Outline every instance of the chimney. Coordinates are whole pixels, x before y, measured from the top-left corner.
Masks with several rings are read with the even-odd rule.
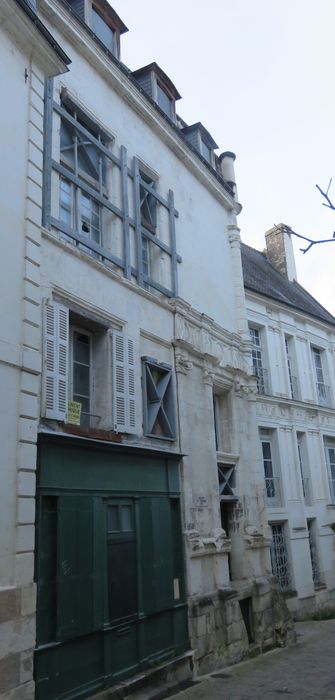
[[[290,281],[297,280],[295,261],[292,240],[290,231],[290,227],[281,223],[272,228],[265,234],[266,244],[266,254],[268,259],[281,274],[286,276]]]
[[[222,175],[224,179],[231,187],[234,194],[235,199],[237,200],[237,193],[235,173],[234,167],[234,163],[236,156],[233,152],[227,151],[219,155],[219,160],[221,165],[221,169]]]

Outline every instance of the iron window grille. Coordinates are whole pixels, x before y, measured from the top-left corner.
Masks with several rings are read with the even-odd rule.
[[[284,524],[282,523],[271,524],[272,534],[272,542],[270,551],[271,555],[271,561],[273,574],[277,581],[279,588],[282,592],[288,591],[291,587],[290,572],[286,540],[284,530]]]
[[[142,357],[143,369],[142,379],[143,383],[143,401],[144,423],[144,434],[150,437],[159,438],[167,440],[176,440],[175,397],[172,367],[164,363],[158,363],[154,358]]]
[[[319,557],[318,553],[316,533],[315,529],[316,523],[312,519],[307,521],[309,540],[309,544],[311,561],[313,581],[314,585],[319,586],[323,584],[320,570]]]
[[[58,231],[59,235],[108,266],[121,269],[126,279],[135,279],[140,286],[170,297],[178,296],[177,273],[177,264],[181,259],[176,250],[175,219],[179,216],[174,204],[174,193],[170,189],[166,198],[159,193],[154,183],[141,172],[139,160],[134,157],[129,167],[127,149],[121,144],[118,157],[112,150],[114,138],[103,129],[72,100],[67,91],[63,90],[60,104],[55,101],[53,95],[53,81],[49,80],[46,87],[45,100],[45,128],[43,206],[43,226]],[[156,270],[149,269],[150,249],[155,251],[157,261]],[[164,222],[160,235],[157,225],[160,208],[166,213],[159,218]],[[60,129],[59,151],[53,134]]]

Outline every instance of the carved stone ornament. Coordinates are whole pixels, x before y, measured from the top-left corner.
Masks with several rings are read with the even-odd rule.
[[[214,382],[214,377],[215,377],[214,373],[207,368],[204,368],[203,373],[203,382],[204,384],[212,387]]]
[[[175,356],[175,367],[176,371],[186,375],[189,373],[193,366],[193,364],[188,358],[186,354],[180,353],[177,352]]]
[[[227,536],[225,530],[218,528],[213,531],[212,535],[205,537],[201,537],[198,530],[186,531],[186,541],[191,550],[205,553],[209,550],[213,550],[213,552],[221,552],[230,548],[231,541]]]
[[[180,314],[176,314],[176,320],[175,335],[176,341],[186,346],[189,350],[210,358],[212,362],[218,366],[223,367],[230,367],[248,372],[248,358],[240,350],[235,344],[229,342],[229,337],[220,339],[218,336],[218,330],[213,321],[213,333],[210,324],[210,320],[199,322],[199,324],[193,323]]]

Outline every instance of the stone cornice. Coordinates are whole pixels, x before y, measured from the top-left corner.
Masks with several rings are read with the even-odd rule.
[[[0,4],[0,25],[5,26],[6,30],[13,38],[24,53],[42,69],[46,77],[51,77],[67,71],[68,69],[66,64],[58,54],[56,50],[40,31],[38,27],[17,4],[10,0],[2,0]]]
[[[200,356],[208,363],[215,367],[226,368],[241,371],[248,374],[250,364],[249,357],[250,353],[249,346],[242,343],[240,336],[228,332],[204,314],[200,314],[182,301],[178,299],[169,304],[175,311],[175,334],[174,343],[176,347],[184,348],[191,354]]]

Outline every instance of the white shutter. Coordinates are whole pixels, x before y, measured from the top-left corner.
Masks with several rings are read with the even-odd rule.
[[[128,432],[133,433],[135,432],[136,424],[135,387],[135,370],[134,347],[134,341],[130,338],[126,338],[127,349],[128,369]]]
[[[69,313],[67,308],[56,302],[52,302],[48,300],[44,306],[43,361],[42,384],[42,412],[44,417],[64,421],[66,420],[67,409],[68,379],[68,357]]]
[[[113,331],[112,336],[112,375],[113,379],[112,394],[114,429],[120,432],[134,433],[136,426],[135,395],[135,370],[134,347],[134,341],[122,333],[117,331]]]

